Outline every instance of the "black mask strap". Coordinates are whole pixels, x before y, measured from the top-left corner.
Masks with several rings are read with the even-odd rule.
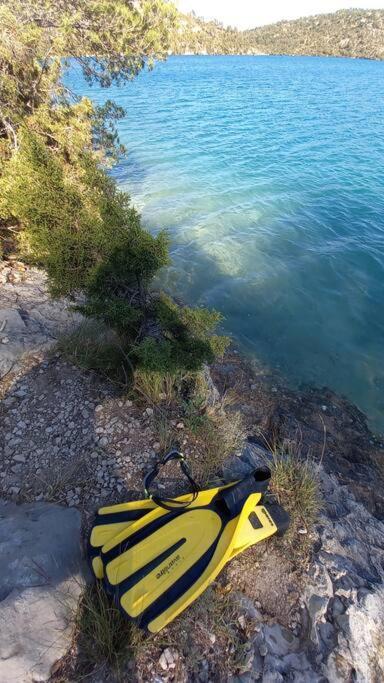
[[[158,462],[155,466],[144,478],[144,489],[146,497],[151,498],[155,504],[167,510],[183,509],[189,507],[196,499],[200,490],[198,485],[193,478],[183,455],[178,451],[174,449],[169,452],[163,459]],[[157,494],[151,494],[150,489],[154,480],[156,479],[162,467],[172,460],[178,461],[182,472],[186,478],[187,478],[191,488],[191,498],[187,501],[182,501],[172,498],[163,497]]]

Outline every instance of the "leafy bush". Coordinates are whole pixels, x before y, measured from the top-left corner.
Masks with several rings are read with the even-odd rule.
[[[43,0],[6,2],[0,10],[0,71],[7,97],[0,93],[0,231],[8,231],[11,223],[22,255],[47,271],[50,290],[53,296],[83,297],[79,310],[109,326],[115,333],[125,359],[124,372],[136,367],[146,373],[155,373],[161,384],[161,377],[178,378],[189,372],[195,372],[225,349],[226,340],[212,333],[221,316],[210,311],[179,306],[164,296],[154,296],[149,290],[154,277],[169,262],[168,237],[164,232],[152,235],[142,227],[140,217],[126,193],[120,192],[103,167],[120,152],[114,123],[122,114],[121,108],[109,101],[102,107],[95,107],[86,97],[74,102],[62,83],[62,54],[71,55],[80,63],[86,78],[105,86],[132,78],[156,54],[162,55],[174,18],[174,9],[164,0],[149,0],[138,5],[120,0],[113,4],[97,0],[79,3],[71,0],[65,5]],[[104,355],[100,349],[92,356],[99,359],[103,373],[110,364],[112,374],[121,373],[121,359],[108,347]],[[116,27],[116,36],[111,34],[111,27]],[[105,358],[110,351],[111,363]]]

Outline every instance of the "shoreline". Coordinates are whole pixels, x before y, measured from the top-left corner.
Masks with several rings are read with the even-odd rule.
[[[373,514],[384,517],[384,498],[377,483],[381,481],[384,492],[384,444],[381,436],[373,433],[369,427],[367,417],[348,399],[325,387],[306,386],[298,389],[288,385],[277,371],[265,366],[254,357],[244,353],[233,342],[229,351],[211,366],[212,379],[223,396],[228,390],[235,393],[234,407],[244,416],[247,436],[251,441],[296,439],[299,432],[303,450],[311,453],[315,459],[320,457],[326,434],[327,450],[332,449],[332,456],[326,456],[324,461],[330,473],[336,474],[341,484],[351,486]],[[1,272],[2,280],[11,279],[3,285],[0,295],[1,318],[5,323],[1,333],[2,347],[9,357],[14,356],[14,368],[2,366],[0,385],[0,397],[4,399],[23,374],[23,367],[28,367],[28,358],[32,358],[32,368],[36,363],[35,358],[46,354],[58,335],[68,331],[81,322],[81,316],[70,311],[65,300],[51,301],[45,292],[45,275],[39,270],[26,268],[18,263],[3,262]],[[89,371],[86,376],[98,384],[101,380]],[[23,354],[27,359],[20,364],[16,357]],[[22,309],[25,324],[16,313]]]
[[[215,441],[211,455],[219,459],[208,463],[182,405],[164,406],[129,396],[95,372],[82,370],[53,348],[59,335],[80,322],[69,309],[69,302],[50,300],[47,294],[44,273],[16,263],[11,268],[0,267],[0,275],[10,270],[0,292],[4,336],[9,340],[1,345],[14,351],[15,365],[0,383],[0,418],[5,427],[0,436],[0,496],[3,514],[14,524],[26,524],[24,515],[53,515],[51,533],[57,538],[55,523],[58,514],[72,523],[67,529],[80,557],[98,506],[142,498],[143,476],[176,439],[197,478],[207,476],[207,466],[224,481],[233,481],[271,458],[271,446],[295,446],[297,461],[309,465],[317,475],[322,507],[314,527],[301,517],[291,539],[276,538],[250,549],[232,561],[212,587],[159,636],[142,637],[126,663],[126,680],[188,683],[195,676],[207,674],[204,680],[237,680],[236,676],[257,674],[256,681],[272,670],[299,676],[311,681],[348,680],[350,671],[359,671],[360,680],[369,680],[371,670],[381,666],[382,655],[366,660],[356,615],[369,625],[370,645],[381,631],[376,616],[382,609],[382,571],[379,567],[384,541],[384,450],[368,429],[365,418],[358,409],[329,390],[306,389],[300,392],[285,387],[267,367],[249,361],[234,347],[210,367],[210,395],[225,412],[229,430],[239,412],[243,419],[242,445],[223,458]],[[76,628],[67,630],[58,653],[47,658],[46,668],[55,672],[42,680],[60,683],[99,673],[93,660],[82,659],[81,640],[84,634],[80,625],[84,600],[96,600],[97,590],[90,584],[79,597],[79,579],[70,575],[77,607]],[[166,488],[180,486],[179,470],[171,468]],[[34,625],[30,620],[23,628],[27,643]],[[50,587],[42,589],[41,605],[51,598]],[[10,659],[17,666],[25,666],[17,651]],[[112,667],[105,665],[105,680],[114,680]],[[8,635],[16,632],[12,616],[8,621]],[[71,556],[63,550],[61,561],[69,564]],[[162,417],[166,409],[168,425],[166,434]],[[94,633],[91,628],[88,644],[93,644]],[[122,619],[119,628],[131,628]]]
[[[218,53],[209,53],[205,52],[191,53],[187,52],[181,53],[170,53],[167,58],[173,57],[293,57],[316,58],[360,60],[375,62],[384,62],[384,58],[353,55],[336,54],[304,53],[276,52],[266,53],[224,53],[226,52]]]

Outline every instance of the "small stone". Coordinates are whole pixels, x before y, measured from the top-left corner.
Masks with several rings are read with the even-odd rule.
[[[327,411],[327,406],[326,405],[322,405],[322,411],[325,412]]]
[[[9,338],[7,337],[2,337],[1,339],[1,343],[4,344],[8,344],[9,342]]]
[[[177,650],[176,650],[172,648],[166,648],[162,654],[164,657],[167,663],[168,667],[172,669],[175,668],[177,660],[178,660],[179,656]]]
[[[167,660],[165,656],[164,652],[163,652],[160,657],[159,660],[160,667],[165,671],[168,669],[168,665]]]
[[[149,407],[144,411],[144,415],[146,414],[148,416],[152,416],[154,412],[155,411],[151,408]]]
[[[183,422],[179,422],[176,424],[176,428],[180,430],[183,430],[184,428],[184,424]]]
[[[307,529],[303,528],[299,528],[298,531],[299,534],[302,535],[307,535],[308,533]]]
[[[95,412],[99,412],[103,410],[103,406],[100,404],[96,406],[95,411]]]
[[[244,615],[240,615],[238,618],[238,622],[242,630],[245,630],[246,626],[246,623]]]
[[[11,495],[18,495],[21,489],[19,488],[21,487],[13,486],[11,487],[10,487],[9,491]]]
[[[268,653],[268,649],[265,643],[261,643],[259,646],[259,652],[262,657],[266,657]]]
[[[211,634],[213,633],[209,634],[209,639],[212,645],[215,644],[216,640],[216,638],[215,634]]]
[[[13,458],[14,461],[20,463],[25,463],[26,461],[26,459],[24,455],[20,454],[15,454]]]
[[[161,446],[160,442],[156,442],[153,444],[153,448],[156,452],[160,451],[161,447]]]
[[[100,446],[104,447],[108,445],[108,438],[105,436],[104,436],[100,438],[99,441]]]

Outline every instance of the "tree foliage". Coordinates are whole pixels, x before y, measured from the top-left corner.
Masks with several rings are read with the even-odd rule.
[[[112,102],[96,107],[88,98],[77,98],[64,87],[63,74],[70,58],[80,64],[86,79],[104,86],[129,80],[166,53],[175,17],[175,9],[165,0],[14,0],[3,0],[0,13],[0,232],[6,245],[18,248],[24,257],[46,269],[51,293],[55,296],[84,297],[81,309],[87,316],[100,319],[116,332],[130,371],[133,365],[152,372],[175,375],[199,369],[204,361],[210,361],[225,345],[224,339],[214,336],[213,331],[221,316],[205,310],[182,307],[150,289],[153,278],[169,262],[167,234],[160,232],[155,236],[145,230],[127,194],[120,191],[104,167],[121,153],[114,123],[124,112]]]

